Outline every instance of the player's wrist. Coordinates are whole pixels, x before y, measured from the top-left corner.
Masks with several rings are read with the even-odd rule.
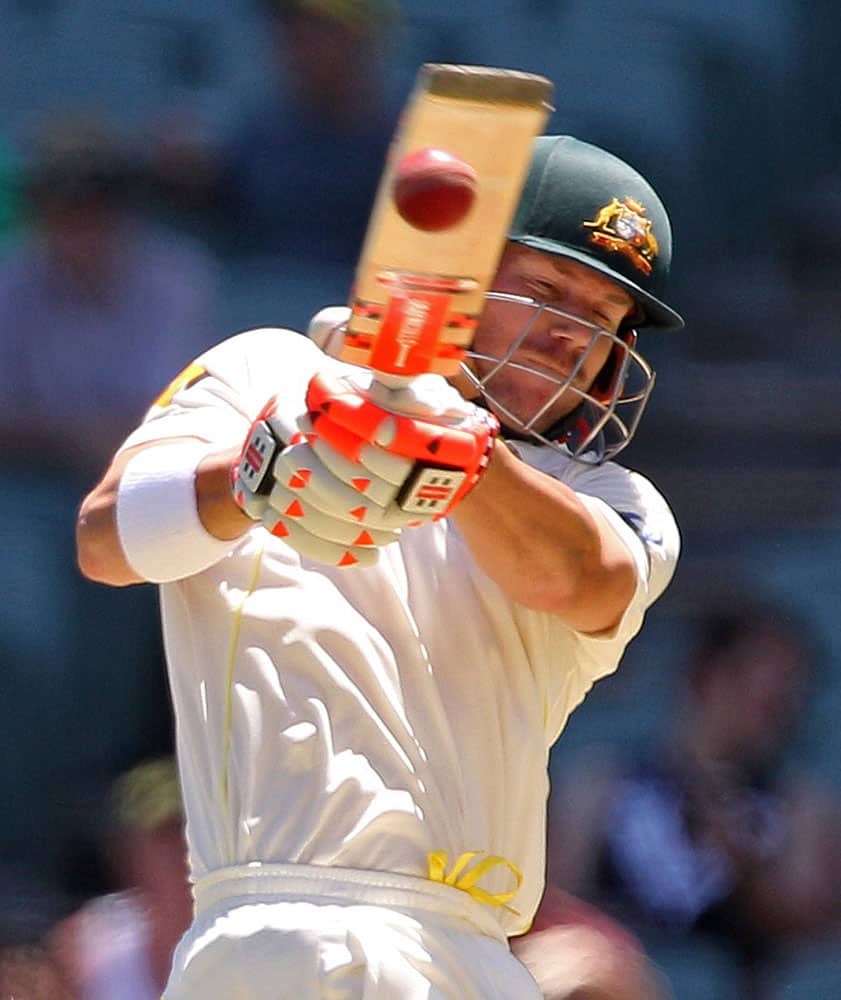
[[[217,447],[201,441],[185,440],[145,448],[132,456],[122,472],[117,490],[116,523],[119,540],[128,565],[144,580],[156,583],[169,582],[196,574],[214,564],[230,550],[231,540],[218,538],[208,531],[199,514],[196,481],[199,465]]]
[[[236,447],[205,456],[198,465],[195,480],[195,490],[199,517],[206,530],[215,537],[224,541],[233,541],[253,527],[254,519],[236,503],[232,493],[232,481],[233,471],[240,455],[240,448]]]

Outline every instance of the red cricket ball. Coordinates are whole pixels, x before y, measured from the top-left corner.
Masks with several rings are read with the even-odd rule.
[[[462,221],[469,211],[475,199],[477,182],[476,172],[467,162],[446,150],[433,148],[421,148],[405,155],[396,166],[393,177],[393,200],[398,213],[407,223],[420,230],[434,232],[448,229]]]

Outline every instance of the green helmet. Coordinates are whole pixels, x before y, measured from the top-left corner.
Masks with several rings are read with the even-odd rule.
[[[680,316],[660,299],[668,274],[671,255],[671,228],[664,206],[647,181],[622,160],[597,147],[568,136],[542,136],[535,140],[532,163],[509,234],[510,241],[539,252],[567,258],[613,281],[630,295],[636,307],[614,333],[550,302],[491,289],[486,296],[486,312],[522,317],[520,332],[502,354],[484,353],[479,330],[467,353],[462,372],[488,406],[498,415],[508,436],[560,448],[584,462],[598,463],[615,457],[633,438],[654,384],[654,371],[636,348],[637,329],[644,326],[676,331],[684,325]],[[548,329],[572,324],[589,331],[589,345],[570,373],[560,372],[540,363],[540,347]],[[609,357],[592,383],[584,389],[576,377],[587,356],[607,341],[610,345]],[[506,384],[514,371],[514,378],[533,377],[534,392],[515,398],[508,393]],[[552,422],[552,410],[568,396],[577,397],[578,405]]]
[[[622,160],[600,148],[569,136],[540,136],[535,142],[533,160],[508,237],[514,242],[580,262],[617,282],[632,296],[639,309],[632,326],[677,330],[683,326],[683,319],[661,300],[671,261],[671,227],[665,208],[655,191],[641,175]]]

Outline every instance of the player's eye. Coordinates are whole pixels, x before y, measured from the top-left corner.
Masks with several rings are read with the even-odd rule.
[[[613,309],[610,305],[595,304],[591,311],[590,316],[592,322],[612,333],[616,332],[622,320],[624,313],[619,309]]]
[[[558,298],[560,294],[558,289],[552,282],[536,279],[532,279],[527,283],[534,297],[542,301],[550,301]]]

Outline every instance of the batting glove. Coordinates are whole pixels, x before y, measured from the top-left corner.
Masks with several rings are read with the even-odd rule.
[[[377,561],[378,548],[396,540],[401,527],[412,519],[398,510],[385,510],[395,492],[394,484],[372,474],[350,476],[349,464],[328,445],[318,441],[305,414],[295,423],[283,415],[275,399],[270,399],[252,425],[241,453],[232,470],[232,488],[235,501],[248,515],[305,557],[327,565],[369,565]],[[347,482],[335,475],[329,467],[342,469],[347,475]]]
[[[309,382],[306,399],[313,433],[351,465],[330,470],[343,479],[352,471],[367,473],[395,487],[385,516],[397,517],[396,510],[413,518],[410,525],[447,516],[478,482],[487,467],[500,424],[493,414],[465,400],[444,378],[433,374],[422,375],[395,389],[374,380],[365,388],[347,376],[336,377],[318,373]]]

